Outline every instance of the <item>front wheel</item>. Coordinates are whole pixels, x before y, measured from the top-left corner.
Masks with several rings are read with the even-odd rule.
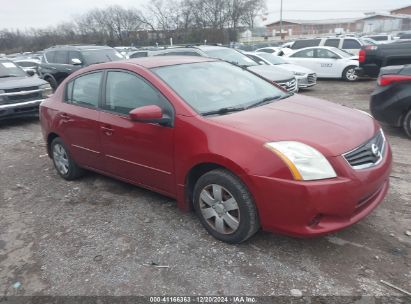
[[[193,200],[194,208],[202,224],[211,235],[220,240],[229,243],[235,244],[243,242],[252,236],[259,228],[259,221],[257,211],[252,197],[247,188],[239,178],[227,170],[217,169],[209,172],[200,177],[195,186],[194,191]]]
[[[357,80],[358,78],[358,76],[355,70],[356,67],[354,66],[348,66],[348,67],[344,69],[343,74],[342,76],[344,80],[352,82]]]
[[[69,152],[64,142],[59,138],[55,138],[51,144],[51,150],[53,162],[56,169],[60,176],[67,180],[73,180],[79,177],[83,174],[83,170],[78,166],[70,156]]]
[[[407,136],[411,138],[411,109],[410,109],[405,116],[403,122],[403,128]]]

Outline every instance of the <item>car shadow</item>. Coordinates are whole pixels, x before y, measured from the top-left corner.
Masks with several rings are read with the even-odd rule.
[[[9,118],[2,120],[0,120],[0,128],[8,128],[22,126],[28,124],[34,123],[38,123],[39,122],[39,118],[38,116],[35,116],[31,117],[13,118]]]

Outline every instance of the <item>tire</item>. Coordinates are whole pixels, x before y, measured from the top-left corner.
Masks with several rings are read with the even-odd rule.
[[[53,78],[55,77],[49,76],[44,79],[50,84],[50,85],[53,91],[54,93],[56,89],[57,89],[58,85],[57,81]]]
[[[67,180],[73,180],[83,175],[84,171],[75,163],[71,157],[67,147],[61,139],[62,138],[56,137],[52,142],[50,148],[51,153],[54,165],[59,175],[63,178]]]
[[[402,125],[405,132],[407,136],[411,138],[411,108],[404,117]]]
[[[256,233],[260,226],[256,207],[252,196],[245,185],[237,176],[226,170],[220,169],[216,169],[205,174],[199,178],[194,188],[193,203],[194,209],[202,224],[209,233],[217,239],[228,243],[235,244],[243,242]]]
[[[342,77],[345,81],[353,82],[357,80],[358,78],[358,76],[355,71],[356,66],[349,66],[345,68],[343,72]]]

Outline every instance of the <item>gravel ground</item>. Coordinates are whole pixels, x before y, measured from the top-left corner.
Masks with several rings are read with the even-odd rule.
[[[411,291],[411,265],[410,254],[411,236],[406,236],[406,231],[411,229],[411,143],[398,128],[383,127],[395,153],[390,192],[382,205],[364,220],[348,229],[326,237],[304,240],[261,232],[242,245],[229,245],[215,240],[205,232],[193,213],[180,213],[174,200],[94,173],[88,173],[84,178],[71,182],[66,182],[58,176],[46,154],[38,119],[4,121],[0,126],[0,295],[42,295],[236,295],[240,294],[259,295],[290,295],[292,289],[297,289],[305,295],[402,295],[394,289],[382,285],[380,279]],[[319,81],[317,86],[302,93],[368,111],[368,100],[374,86],[374,80],[351,83],[339,81]],[[169,267],[156,269],[151,263]]]

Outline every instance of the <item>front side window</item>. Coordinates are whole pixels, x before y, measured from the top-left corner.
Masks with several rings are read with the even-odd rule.
[[[294,54],[289,57],[304,58],[313,58],[314,56],[314,49],[306,49],[308,50],[304,50],[294,53],[296,54]]]
[[[68,51],[57,51],[55,52],[54,63],[61,64],[68,64]]]
[[[98,107],[98,104],[100,92],[100,86],[103,73],[101,72],[95,72],[97,73],[92,73],[81,76],[68,83],[66,89],[66,100],[70,103],[82,106],[91,107]]]
[[[263,101],[267,100],[267,102],[286,97],[289,95],[278,88],[277,87],[246,70],[228,63],[227,62],[204,62],[187,64],[183,64],[153,68],[153,72],[166,82],[179,96],[197,112],[204,115],[223,109],[238,108],[241,110]]]
[[[359,49],[361,48],[361,44],[357,41],[353,39],[345,39],[343,43],[342,49]]]
[[[324,46],[334,47],[338,48],[339,47],[340,39],[327,39],[324,44]]]
[[[130,73],[118,71],[110,71],[107,73],[106,92],[106,96],[103,108],[109,111],[121,114],[127,114],[132,110],[139,107],[150,105],[157,105],[167,113],[171,113],[171,106],[162,94],[151,86],[144,80],[136,75]]]

